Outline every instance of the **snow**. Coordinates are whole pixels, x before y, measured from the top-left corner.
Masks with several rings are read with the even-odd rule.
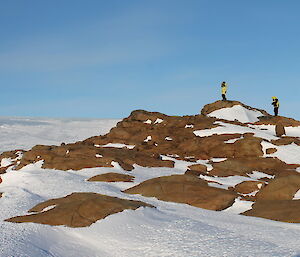
[[[160,201],[154,198],[125,194],[120,191],[149,179],[159,176],[175,174],[184,174],[188,166],[195,163],[184,161],[179,161],[172,158],[175,162],[175,168],[146,168],[135,165],[133,170],[129,172],[124,171],[117,163],[113,163],[113,168],[100,168],[84,169],[80,171],[64,171],[45,169],[41,169],[42,161],[29,165],[18,171],[11,171],[1,176],[3,181],[0,185],[0,192],[4,192],[0,202],[1,209],[0,216],[0,256],[29,257],[61,256],[68,257],[111,257],[170,256],[179,257],[202,256],[296,256],[300,254],[299,238],[300,234],[300,225],[278,222],[259,218],[242,216],[234,214],[245,211],[252,203],[236,199],[234,205],[222,212],[209,211],[184,204]],[[52,226],[29,223],[16,224],[3,221],[4,219],[24,214],[36,204],[49,199],[65,196],[73,192],[94,192],[127,199],[140,200],[156,206],[156,208],[140,208],[135,211],[129,210],[109,216],[85,228],[70,228],[62,226]],[[0,132],[0,147],[3,151],[18,148],[28,148],[40,143],[60,144],[60,142],[71,142],[91,136],[107,133],[118,121],[112,120],[62,120],[11,118],[2,118]],[[118,182],[114,183],[100,182],[90,182],[86,180],[92,176],[114,171],[135,176],[134,183]],[[229,178],[224,184],[233,184],[238,182],[239,178]],[[208,165],[209,160],[203,160],[196,162]],[[257,172],[252,174],[259,176]]]
[[[130,149],[132,149],[136,146],[134,145],[128,145],[120,143],[109,143],[105,145],[94,145],[97,147],[109,147],[118,148],[122,148],[124,147]]]
[[[267,142],[262,141],[264,142],[261,143],[263,148],[265,158],[266,157],[276,157],[284,162],[285,162],[288,164],[299,164],[300,160],[300,146],[297,145],[293,143],[288,145],[277,146]],[[271,154],[266,154],[266,149],[269,148],[276,148],[277,150],[275,153]]]
[[[165,140],[170,141],[174,140],[170,137],[165,137]]]
[[[252,171],[252,173],[248,173],[247,175],[251,178],[255,180],[258,180],[262,178],[266,178],[270,179],[274,178],[274,175],[270,175],[262,172],[256,171]]]
[[[163,122],[164,120],[159,118],[158,117],[154,123],[155,124],[159,124]]]
[[[116,125],[119,120],[97,119],[58,119],[36,118],[18,118],[0,117],[0,152],[18,149],[22,149],[27,150],[37,144],[56,145],[60,145],[62,142],[69,143],[76,141],[85,139],[91,136],[107,134],[110,129]]]
[[[237,120],[243,123],[253,123],[260,120],[257,117],[264,116],[261,112],[253,110],[249,110],[246,108],[240,105],[234,105],[233,107],[227,108],[223,108],[212,112],[207,115],[208,116],[232,121]]]
[[[148,120],[143,123],[147,124],[152,124],[152,122],[149,118]]]
[[[192,124],[188,124],[184,127],[187,128],[194,128],[194,125]]]
[[[148,142],[152,140],[152,137],[151,136],[147,136],[147,137],[144,141],[144,142]]]
[[[251,209],[254,202],[250,201],[246,201],[240,200],[242,199],[238,197],[237,199],[236,197],[234,204],[230,207],[224,210],[223,212],[227,212],[237,214],[239,214]]]
[[[241,134],[248,133],[254,133],[255,136],[261,138],[269,140],[278,139],[272,132],[268,131],[255,130],[254,128],[246,126],[241,126],[223,122],[217,121],[214,123],[219,126],[215,128],[209,129],[200,130],[196,130],[193,132],[196,136],[205,137],[211,136],[215,134],[219,135],[224,134],[233,134],[237,133]]]
[[[221,188],[227,189],[230,187],[234,187],[238,184],[245,181],[253,181],[253,179],[251,178],[246,177],[242,176],[237,176],[219,177],[213,177],[205,175],[200,175],[200,178],[209,181],[213,181],[217,183]],[[223,185],[221,187],[219,184]],[[217,187],[219,186],[215,186]]]

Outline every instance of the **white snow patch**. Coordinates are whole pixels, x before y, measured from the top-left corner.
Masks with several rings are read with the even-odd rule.
[[[164,120],[159,118],[158,117],[154,123],[155,124],[159,124],[163,122]]]
[[[123,147],[130,149],[132,149],[136,146],[134,145],[128,145],[120,143],[109,143],[105,145],[93,145],[96,147],[108,147],[121,148],[125,148]]]
[[[149,118],[147,121],[144,121],[145,124],[152,124],[152,122]]]
[[[165,137],[165,140],[170,141],[174,140],[170,137]]]
[[[241,136],[243,137],[227,140],[228,141],[224,141],[224,143],[234,143],[239,140],[243,139],[245,137]]]
[[[278,137],[275,137],[273,133],[271,133],[268,131],[264,131],[256,130],[252,128],[243,126],[236,125],[218,121],[217,121],[213,124],[219,125],[218,127],[210,129],[198,130],[196,130],[193,132],[196,136],[205,137],[211,136],[215,134],[219,135],[226,134],[233,134],[240,133],[238,134],[250,133],[254,133],[255,136],[261,138],[269,140],[278,139]]]
[[[144,142],[148,142],[152,140],[152,137],[151,136],[147,136],[147,137],[144,141]]]
[[[243,123],[252,123],[260,120],[257,118],[264,115],[259,111],[249,110],[246,108],[240,105],[235,105],[235,106],[228,108],[223,108],[212,112],[207,115],[208,116],[232,121],[237,120]]]
[[[254,202],[250,201],[246,201],[242,200],[241,199],[239,196],[237,199],[236,197],[234,204],[230,207],[224,210],[223,212],[227,212],[237,214],[239,214],[249,210],[252,209],[252,206]]]
[[[294,143],[288,145],[276,146],[267,142],[262,142],[262,143],[264,154],[266,149],[272,147],[272,148],[276,148],[277,150],[275,153],[271,154],[265,154],[265,156],[276,157],[282,161],[287,163],[288,164],[299,164],[300,162],[300,146],[299,146]]]
[[[96,154],[96,156],[95,154],[96,158],[102,158],[104,156],[100,154]]]
[[[233,187],[242,182],[247,181],[253,181],[253,179],[251,178],[246,177],[242,176],[237,176],[219,177],[213,177],[205,175],[200,175],[200,178],[206,180],[206,181],[215,182],[224,186],[224,188],[228,189],[229,187]]]
[[[1,167],[6,167],[12,164],[12,162],[13,162],[11,158],[3,158],[1,161]]]
[[[247,173],[247,175],[251,178],[255,180],[260,180],[258,179],[265,178],[272,179],[276,176],[273,175],[270,175],[262,172],[256,171],[252,171],[252,173]]]
[[[227,160],[227,158],[211,158],[210,160],[213,162],[221,162]]]
[[[192,124],[189,124],[185,125],[185,128],[194,128],[194,125]]]

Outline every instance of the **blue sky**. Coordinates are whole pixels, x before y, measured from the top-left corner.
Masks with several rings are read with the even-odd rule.
[[[0,4],[0,85],[1,89],[0,116],[84,117],[101,118],[119,118],[127,116],[133,109],[143,109],[162,112],[171,115],[197,114],[203,105],[220,99],[219,89],[221,81],[227,81],[229,86],[228,99],[241,101],[254,107],[262,108],[272,113],[271,98],[274,95],[279,97],[281,104],[280,114],[300,119],[299,105],[300,81],[299,75],[300,51],[299,16],[300,0],[255,0],[249,1],[231,0],[65,0],[2,0]]]

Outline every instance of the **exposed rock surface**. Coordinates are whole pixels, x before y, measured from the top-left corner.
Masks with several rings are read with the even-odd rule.
[[[286,134],[284,126],[280,123],[277,123],[275,127],[275,132],[277,137],[280,137]]]
[[[273,220],[294,223],[300,223],[300,200],[266,200],[262,201],[258,201],[254,203],[251,210],[244,212],[243,215],[250,216],[260,217]]]
[[[294,119],[281,116],[264,116],[259,118],[261,119],[257,122],[255,122],[255,125],[275,125],[280,124],[284,126],[285,127],[296,127],[300,126],[300,121],[294,120]]]
[[[72,193],[72,194],[62,198],[54,199],[39,204],[32,208],[29,212],[34,212],[35,214],[14,217],[6,220],[6,221],[19,223],[30,222],[52,225],[64,225],[70,227],[85,227],[90,225],[98,220],[102,219],[112,214],[128,209],[134,210],[140,207],[154,207],[150,205],[139,201],[127,200],[94,193]],[[52,209],[47,210],[49,207]]]
[[[248,106],[238,101],[220,101],[222,100],[209,104],[205,105],[201,111],[202,116],[203,115],[207,115],[214,111],[219,110],[224,108],[228,108],[232,107],[236,105],[239,105],[249,110],[254,111],[258,111],[262,113],[263,115],[270,116],[265,110],[254,108],[250,106]]]
[[[238,184],[234,187],[234,191],[235,191],[241,194],[249,194],[255,192],[259,190],[264,186],[265,186],[265,182],[257,181],[245,181]]]
[[[99,175],[94,176],[89,179],[88,180],[88,181],[93,182],[97,181],[110,182],[133,182],[134,178],[134,176],[128,175],[126,174],[114,173],[110,172],[112,173],[107,173]]]
[[[202,208],[212,210],[222,210],[232,205],[237,195],[233,192],[226,190],[218,188],[208,186],[207,182],[198,178],[194,176],[184,175],[171,175],[173,176],[168,176],[151,179],[140,184],[127,190],[123,191],[130,194],[139,194],[150,197],[155,197],[161,200],[181,203],[185,203],[190,205]]]

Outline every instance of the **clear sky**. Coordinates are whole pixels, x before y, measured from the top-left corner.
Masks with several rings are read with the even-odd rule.
[[[300,119],[300,77],[300,21],[299,16],[300,0],[254,0],[248,1],[234,0],[44,0],[0,0],[0,85],[1,89],[0,116],[82,117],[105,118],[121,118],[127,116],[133,109],[143,109],[162,112],[171,115],[197,114],[204,104],[220,99],[220,82],[227,81],[229,86],[228,99],[238,100],[254,107],[262,108],[272,113],[271,98],[274,94],[280,99],[281,107],[279,114]]]

